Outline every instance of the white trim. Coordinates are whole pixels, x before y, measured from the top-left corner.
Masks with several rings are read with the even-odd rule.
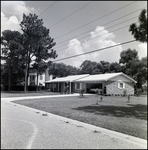
[[[125,89],[125,83],[121,81],[119,81],[118,84],[118,88],[121,89]],[[121,87],[120,86],[121,82],[123,84],[123,88]]]

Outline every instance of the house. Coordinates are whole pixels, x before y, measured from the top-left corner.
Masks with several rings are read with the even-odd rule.
[[[96,91],[94,90],[99,89],[101,93],[109,95],[115,94],[120,95],[118,94],[122,95],[126,90],[126,94],[134,95],[134,85],[136,82],[136,81],[128,76],[121,72],[117,73],[110,73],[94,75],[84,74],[86,75],[81,75],[69,76],[62,78],[57,78],[53,80],[47,81],[45,82],[46,88],[50,88],[54,91],[58,92],[62,92],[64,91],[64,87],[68,85],[69,87],[69,92],[80,92],[81,89],[84,89],[85,93],[91,92],[92,91]]]
[[[85,87],[85,91],[88,92],[92,89],[100,89],[100,90],[103,94],[112,95],[122,95],[126,90],[126,94],[134,95],[134,85],[136,82],[136,81],[128,76],[121,72],[117,73],[110,73],[95,75],[91,75],[85,78],[75,81],[75,83],[80,84],[80,87]]]
[[[36,70],[35,70],[31,67],[30,67],[28,79],[28,85],[31,86],[36,86],[37,84],[37,75]],[[48,69],[46,69],[45,72],[39,75],[38,76],[38,85],[41,86],[45,86],[45,81],[50,80],[52,80],[52,75],[49,75],[48,73]]]
[[[45,82],[45,87],[46,89],[50,89],[55,92],[64,92],[65,88],[65,87],[69,87],[69,89],[68,89],[70,93],[75,92],[79,92],[79,89],[80,87],[75,86],[74,81],[80,79],[84,78],[85,77],[89,76],[89,74],[84,74],[82,75],[73,75],[65,77],[57,78],[52,80],[46,81]]]
[[[28,82],[29,87],[30,86],[34,86],[37,85],[37,73],[29,73]],[[45,86],[45,73],[44,73],[40,75],[38,75],[38,85],[43,86]]]

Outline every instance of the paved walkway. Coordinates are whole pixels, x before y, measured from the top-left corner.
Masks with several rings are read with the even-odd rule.
[[[56,115],[39,110],[32,108],[27,107],[22,105],[16,104],[14,104],[24,109],[30,111],[36,112],[38,111],[39,113],[46,114],[51,117],[56,118],[54,119],[60,120],[64,122],[67,122],[72,125],[82,127],[89,130],[94,131],[97,133],[102,133],[108,136],[108,138],[113,138],[118,139],[118,140],[123,142],[124,141],[127,145],[127,149],[128,147],[129,149],[128,144],[132,144],[134,146],[130,148],[142,148],[146,149],[147,147],[147,140],[142,139],[128,135],[121,133],[106,129],[89,124],[85,123],[75,120],[71,119]],[[32,99],[37,98],[45,98],[50,97],[48,98],[57,97],[62,97],[73,96],[77,96],[80,94],[70,94],[66,95],[62,94],[63,95],[53,95],[39,96],[23,97],[13,97],[1,98],[2,101],[5,102],[11,103],[11,101],[16,100]],[[121,146],[120,148],[122,148]]]

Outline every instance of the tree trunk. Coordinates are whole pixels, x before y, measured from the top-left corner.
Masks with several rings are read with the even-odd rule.
[[[11,79],[9,78],[11,78],[10,75],[11,77],[10,68],[11,67],[9,63],[9,69],[8,82],[8,92],[10,92],[11,86],[10,88],[11,83]]]
[[[27,74],[27,82],[26,87],[26,91],[28,91],[28,82],[29,72],[30,60],[30,51],[28,57],[29,59],[27,63],[28,63],[27,69],[28,67]]]
[[[24,89],[24,93],[26,93],[27,89],[28,81],[27,80],[28,68],[28,50],[27,52],[26,64],[25,73],[25,80]]]
[[[12,91],[11,90],[11,60],[9,58],[9,69],[8,82],[8,92]]]
[[[39,45],[38,53],[37,64],[38,62],[37,67],[37,82],[36,91],[38,94],[38,80],[39,68],[39,57],[40,51],[40,47]]]
[[[28,68],[28,64],[26,63],[25,76],[25,80],[24,89],[24,93],[26,93],[27,89],[26,91],[27,83],[27,74],[28,70],[27,72]]]
[[[38,74],[39,71],[39,67],[37,65],[37,82],[36,91],[38,94],[38,76],[39,72]],[[39,64],[38,63],[38,65],[39,65]]]

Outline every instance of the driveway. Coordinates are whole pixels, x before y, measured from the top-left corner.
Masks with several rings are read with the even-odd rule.
[[[12,100],[23,99],[19,97],[15,98],[16,97],[11,97],[7,98],[1,98],[1,148],[4,149],[138,149],[147,148],[147,141],[142,139],[123,134],[84,123],[74,120],[66,118],[35,109],[31,108],[17,104],[11,103]],[[47,97],[55,97],[55,95]],[[58,96],[64,96],[63,94]],[[71,94],[67,96],[72,96]],[[38,96],[37,96],[39,98],[43,98]],[[31,99],[32,97],[27,97]]]

